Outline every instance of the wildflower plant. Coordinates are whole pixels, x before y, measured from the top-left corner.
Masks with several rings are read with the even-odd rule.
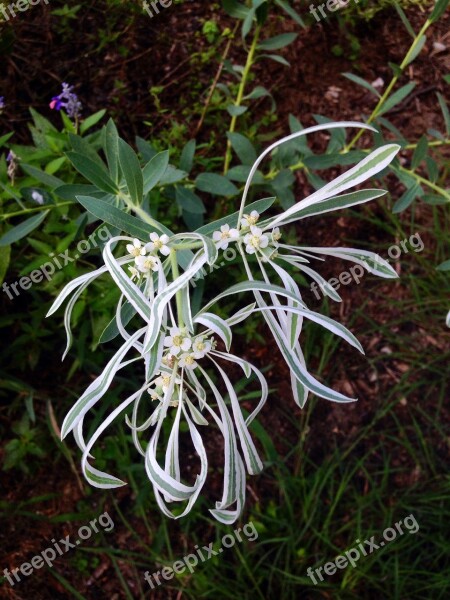
[[[78,201],[93,215],[115,227],[117,234],[106,243],[103,250],[104,266],[68,282],[47,313],[52,314],[68,299],[64,319],[67,336],[66,356],[72,342],[71,316],[74,306],[89,284],[106,273],[121,292],[115,315],[107,328],[107,339],[122,338],[121,346],[98,376],[69,411],[62,426],[62,439],[72,432],[82,453],[82,471],[92,485],[101,488],[114,488],[125,484],[119,478],[96,469],[92,453],[95,444],[113,421],[123,414],[137,450],[141,454],[159,506],[167,517],[180,518],[189,512],[201,492],[207,476],[208,460],[201,433],[203,428],[215,426],[224,440],[223,496],[210,511],[219,522],[234,523],[244,506],[246,473],[258,474],[264,466],[248,429],[268,398],[268,385],[261,371],[242,357],[231,352],[234,325],[261,313],[290,370],[293,396],[297,405],[303,409],[310,392],[330,401],[351,402],[355,400],[326,386],[307,370],[299,339],[305,318],[318,323],[363,353],[362,347],[354,335],[339,322],[307,308],[297,283],[285,268],[294,266],[321,285],[328,296],[337,302],[342,299],[314,268],[314,262],[326,256],[334,256],[360,264],[368,271],[384,278],[397,278],[396,272],[377,254],[352,248],[320,248],[290,245],[283,242],[283,227],[308,217],[364,203],[382,197],[386,192],[379,189],[350,190],[381,172],[394,158],[400,147],[394,144],[384,145],[371,152],[355,166],[278,215],[267,215],[276,198],[266,198],[247,204],[252,179],[263,159],[282,144],[314,132],[355,127],[373,130],[371,126],[348,122],[321,124],[295,133],[271,145],[254,163],[244,188],[239,211],[190,232],[174,234],[142,208],[144,193],[162,177],[166,167],[153,160],[142,169],[137,156],[129,145],[119,138],[111,120],[106,128],[104,148],[109,170],[97,168],[95,177],[90,170],[90,181],[98,180],[99,190],[109,191],[105,196],[78,196]],[[214,266],[228,246],[234,246],[241,262],[241,281],[221,291],[198,310],[192,310],[192,280],[208,265]],[[125,370],[132,374],[137,388],[106,416],[87,439],[83,422],[98,402],[107,402],[108,391],[116,375]],[[226,368],[229,364],[239,365],[246,377],[259,382],[259,397],[251,413],[244,417],[236,390]],[[180,433],[182,420],[186,425],[192,446],[199,458],[199,467],[195,479],[189,483],[182,481],[180,461]],[[252,296],[251,302],[224,318],[216,311],[222,299],[239,294]],[[163,424],[169,420],[171,433],[165,440]],[[176,502],[183,504],[181,510],[172,511],[170,505]]]

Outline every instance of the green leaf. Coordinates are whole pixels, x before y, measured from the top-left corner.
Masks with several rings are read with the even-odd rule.
[[[399,89],[387,99],[377,114],[377,116],[387,113],[390,110],[405,99],[412,91],[416,87],[416,83],[412,82],[405,85]]]
[[[429,18],[429,20],[433,23],[437,21],[444,13],[446,10],[449,3],[449,0],[437,0],[433,10]]]
[[[242,105],[238,106],[234,104],[229,104],[226,108],[231,117],[236,117],[240,116],[243,114],[248,110],[248,107]]]
[[[240,3],[235,0],[222,0],[222,4],[223,8],[226,13],[234,18],[241,19],[241,20],[245,19],[249,11],[249,9],[244,5]]]
[[[418,195],[421,188],[419,184],[415,184],[406,191],[394,204],[392,210],[393,214],[397,214],[407,209]]]
[[[119,149],[119,163],[126,182],[129,194],[133,203],[138,206],[142,205],[143,195],[143,176],[138,157],[134,150],[123,140],[120,137],[118,141]]]
[[[402,21],[409,34],[410,34],[413,39],[415,39],[416,35],[414,30],[405,13],[401,7],[397,2],[396,3],[395,1],[394,6]]]
[[[210,173],[203,173],[198,176],[195,181],[196,188],[201,191],[220,196],[236,196],[239,192],[237,187],[225,177],[221,175]]]
[[[427,40],[426,36],[422,35],[417,44],[414,48],[411,54],[408,58],[408,62],[405,63],[405,67],[406,66],[414,61],[417,56],[419,55],[423,48]]]
[[[243,164],[251,166],[255,162],[257,158],[257,154],[255,149],[253,145],[244,135],[237,133],[230,133],[230,131],[227,135],[233,149],[236,153]]]
[[[84,120],[83,121],[80,126],[80,133],[84,133],[89,129],[98,123],[103,117],[106,113],[106,109],[103,109],[99,111],[90,116]]]
[[[106,192],[114,195],[118,194],[119,190],[116,184],[102,168],[92,160],[87,157],[75,152],[68,152],[67,156],[77,171],[82,174],[85,178],[100,189]]]
[[[0,247],[8,246],[13,243],[18,241],[26,236],[31,232],[37,228],[45,219],[49,212],[47,209],[27,219],[18,225],[7,231],[0,239]]]
[[[192,170],[193,164],[196,148],[196,142],[194,138],[185,145],[182,151],[180,161],[179,168],[184,172],[188,173]]]
[[[176,190],[176,199],[179,206],[183,210],[191,213],[198,214],[202,214],[206,212],[202,199],[189,189],[177,185]]]
[[[343,73],[342,75],[351,81],[363,87],[369,91],[374,95],[379,98],[381,97],[381,96],[377,90],[369,83],[360,77],[351,73]]]
[[[110,173],[113,180],[116,184],[119,182],[119,154],[118,143],[119,137],[118,132],[113,120],[111,118],[107,124],[105,130],[105,144],[104,148]]]
[[[440,264],[437,268],[437,270],[442,271],[450,271],[450,259],[449,259]]]
[[[444,118],[447,136],[450,136],[450,113],[444,97],[438,92],[437,94],[442,113]]]
[[[425,158],[427,154],[428,148],[428,141],[426,137],[422,136],[419,141],[414,152],[411,163],[412,170],[415,170],[421,163]]]
[[[10,260],[11,246],[1,246],[0,249],[0,286],[3,282],[7,272]]]
[[[104,222],[109,224],[128,234],[141,240],[147,240],[150,233],[157,231],[171,236],[173,233],[161,224],[155,221],[155,224],[150,225],[139,219],[108,203],[96,198],[85,196],[77,196],[77,199],[83,207],[96,217]]]
[[[116,338],[119,334],[119,329],[118,331],[116,316],[114,316],[109,323],[105,328],[102,333],[99,339],[99,344],[106,343]],[[124,327],[128,324],[136,313],[135,309],[129,302],[125,302],[121,308],[121,320]]]
[[[145,166],[143,170],[144,188],[144,194],[146,194],[154,188],[158,184],[168,168],[169,162],[169,151],[163,151],[154,156]]]
[[[276,62],[284,66],[290,67],[290,63],[283,57],[278,55],[268,54],[262,54],[257,57],[259,58],[267,58]]]
[[[282,8],[297,24],[304,28],[305,28],[305,24],[301,17],[298,14],[285,0],[275,0],[275,4],[276,4]]]
[[[266,50],[270,51],[282,49],[292,43],[299,35],[295,33],[284,33],[265,40],[257,45],[260,50]]]
[[[54,188],[63,185],[65,182],[58,178],[45,172],[40,169],[33,166],[25,163],[21,163],[20,165],[23,170],[29,175],[53,189]]]

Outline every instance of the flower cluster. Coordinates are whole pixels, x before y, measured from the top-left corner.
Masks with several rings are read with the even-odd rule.
[[[129,269],[132,279],[139,278],[142,274],[147,277],[150,272],[158,271],[160,264],[158,256],[158,252],[162,255],[166,257],[170,254],[170,248],[168,247],[169,237],[165,234],[159,236],[156,232],[150,233],[150,242],[145,244],[136,238],[133,239],[133,243],[126,246],[127,252],[133,256],[135,261],[135,266],[130,266]]]
[[[163,357],[161,361],[162,364],[173,372],[175,368],[175,374],[159,370],[148,391],[152,399],[162,402],[172,383],[173,387],[172,397],[169,404],[170,406],[177,407],[179,403],[180,394],[184,394],[184,370],[192,372],[198,367],[197,361],[204,358],[209,353],[214,350],[217,344],[213,337],[209,337],[204,334],[200,334],[196,336],[191,336],[185,327],[181,328],[175,326],[170,328],[169,335],[165,335],[163,344],[167,352]],[[182,369],[181,373],[178,373],[178,369]]]
[[[4,97],[2,96],[0,96],[0,115],[2,114],[3,110],[4,110],[6,105],[5,104]]]
[[[73,91],[73,87],[66,83],[62,83],[62,92],[57,96],[53,97],[49,105],[51,109],[58,110],[64,109],[69,117],[76,120],[81,116],[82,105],[77,96]]]
[[[232,228],[227,224],[221,226],[220,230],[213,233],[213,240],[216,244],[217,248],[223,250],[227,249],[230,242],[232,241],[236,242],[241,241],[245,244],[245,249],[248,254],[255,254],[268,247],[272,246],[275,250],[278,245],[278,240],[282,237],[279,228],[273,229],[269,237],[265,232],[268,228],[262,229],[257,226],[260,216],[255,209],[248,214],[244,214],[241,222],[240,229]]]

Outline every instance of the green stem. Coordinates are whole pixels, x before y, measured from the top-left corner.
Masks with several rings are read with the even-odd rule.
[[[45,205],[38,207],[34,208],[30,208],[19,211],[8,213],[1,215],[1,219],[4,220],[17,216],[21,216],[27,214],[53,209],[65,206],[77,204],[76,202],[66,202],[56,205]]]
[[[400,76],[411,61],[411,60],[418,45],[423,36],[432,23],[427,19],[419,33],[415,38],[399,68],[401,72],[393,77],[390,83],[381,97],[378,102],[367,121],[367,124],[371,124],[378,115],[381,109],[390,95]],[[359,130],[359,131],[345,148],[345,152],[348,152],[362,136],[365,130]]]
[[[254,36],[247,58],[240,84],[237,97],[234,106],[236,107],[240,107],[242,103],[245,91],[246,84],[252,67],[257,46],[261,30],[261,26],[259,24],[256,28]],[[224,165],[224,175],[226,175],[230,166],[232,156],[231,152],[232,148],[230,140],[228,139]],[[237,120],[237,115],[233,115],[228,133],[232,133],[235,131]]]
[[[182,298],[181,291],[176,292],[176,300],[178,321],[178,325],[180,328],[184,327],[184,322],[182,314]],[[171,249],[170,259],[171,263],[171,268],[174,282],[179,276],[179,271],[177,259],[176,250]]]

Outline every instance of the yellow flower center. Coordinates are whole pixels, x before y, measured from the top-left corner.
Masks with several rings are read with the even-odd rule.
[[[173,345],[177,346],[177,347],[181,346],[183,342],[183,338],[180,336],[178,335],[173,338]]]

